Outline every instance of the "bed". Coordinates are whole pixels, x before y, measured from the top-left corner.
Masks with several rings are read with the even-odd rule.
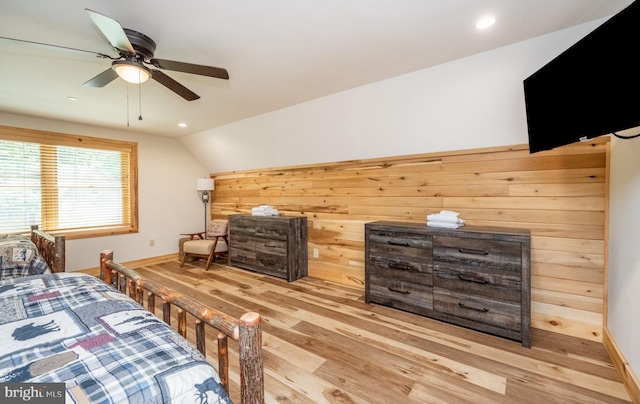
[[[264,401],[264,387],[261,343],[261,317],[256,313],[247,313],[238,319],[227,315],[142,277],[133,270],[113,261],[113,252],[103,251],[100,257],[100,279],[88,274],[57,272],[20,276],[0,282],[0,383],[56,383],[64,388],[65,402],[78,404],[99,402],[110,403],[196,403],[200,404],[229,403],[229,373],[228,338],[238,342],[240,385],[240,402],[245,403],[260,403]],[[217,336],[218,371],[206,361],[205,332],[212,326]],[[194,318],[196,344],[192,345],[186,341],[188,314]],[[170,326],[172,306],[177,310],[177,331]],[[162,311],[162,321],[155,314],[157,302]]]
[[[65,268],[65,236],[59,236],[54,237],[38,229],[38,225],[33,225],[31,229],[30,237],[18,234],[0,234],[0,280],[12,279],[30,275],[37,275],[52,272],[64,272]]]

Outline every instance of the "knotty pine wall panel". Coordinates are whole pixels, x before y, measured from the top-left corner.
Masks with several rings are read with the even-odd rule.
[[[609,139],[605,137],[582,143],[531,155],[526,145],[349,161],[301,166],[271,168],[212,174],[216,181],[211,207],[212,219],[238,213],[250,213],[251,208],[263,204],[273,205],[283,216],[304,215],[308,218],[309,275],[364,289],[364,223],[376,220],[389,220],[425,223],[427,215],[445,209],[457,211],[469,225],[509,227],[530,229],[532,236],[532,327],[601,342],[605,292],[605,250]],[[319,254],[314,259],[314,248]]]

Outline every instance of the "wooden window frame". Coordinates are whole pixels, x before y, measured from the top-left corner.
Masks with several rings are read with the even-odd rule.
[[[138,172],[137,143],[133,142],[76,135],[30,129],[5,126],[0,126],[0,140],[37,143],[43,145],[79,147],[123,152],[129,154],[129,185],[128,200],[123,201],[123,213],[130,216],[130,223],[123,225],[113,225],[79,229],[80,230],[65,230],[47,229],[47,218],[42,217],[42,227],[49,233],[55,235],[65,235],[67,239],[75,239],[133,233],[138,233]],[[42,173],[42,182],[47,181],[47,173]]]

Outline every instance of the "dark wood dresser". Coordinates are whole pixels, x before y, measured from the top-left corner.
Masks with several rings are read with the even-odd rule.
[[[229,265],[270,275],[285,279],[290,282],[303,277],[307,276],[307,217],[258,216],[244,215],[229,215]]]
[[[365,224],[365,299],[367,303],[376,303],[400,309],[521,342],[523,346],[530,347],[531,304],[530,299],[530,234],[528,230],[502,228],[466,227],[453,230],[426,227],[426,224],[397,222],[373,222]]]

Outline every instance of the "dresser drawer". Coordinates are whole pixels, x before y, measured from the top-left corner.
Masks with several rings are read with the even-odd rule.
[[[289,222],[269,217],[260,217],[236,215],[230,216],[232,233],[239,233],[253,235],[260,238],[279,239],[286,240],[289,232]]]
[[[229,247],[229,265],[234,266],[245,268],[250,267],[256,264],[256,257],[255,250],[250,250],[243,248],[241,248],[231,245]]]
[[[255,269],[256,271],[286,279],[288,274],[287,268],[288,270],[287,260],[286,256],[278,255],[256,252]]]
[[[256,238],[253,242],[254,247],[257,252],[275,255],[283,256],[287,256],[287,249],[288,245],[286,240],[270,239],[264,239]]]
[[[432,238],[423,234],[418,233],[394,231],[370,230],[368,242],[370,256],[374,256],[380,254],[387,254],[398,255],[404,257],[411,257],[431,260],[432,256]]]
[[[287,240],[289,229],[288,223],[280,221],[259,221],[255,223],[255,233],[256,237],[265,238],[273,240],[277,239],[280,240]]]
[[[375,271],[382,274],[387,274],[390,276],[396,276],[403,273],[405,277],[415,273],[418,278],[426,279],[422,283],[432,284],[432,262],[429,260],[405,259],[404,257],[389,255],[383,255],[373,256],[369,258],[368,263],[371,271]]]
[[[468,294],[460,293],[438,287],[434,287],[434,309],[438,312],[484,324],[519,332],[521,328],[521,305],[516,303],[495,300]]]
[[[433,278],[430,266],[423,268],[424,272],[416,270],[405,270],[390,268],[372,263],[368,270],[369,282],[370,284],[387,285],[392,281],[397,281],[408,284],[412,283],[430,287],[433,285]]]
[[[433,260],[451,263],[457,263],[469,266],[507,270],[520,272],[522,268],[522,256],[521,243],[508,241],[442,236],[434,236],[433,241]]]
[[[234,231],[233,234],[229,234],[229,240],[230,248],[232,247],[239,248],[247,250],[255,250],[255,238],[250,234],[239,232]]]
[[[244,234],[253,235],[255,232],[256,222],[252,217],[248,216],[234,215],[229,216],[230,231],[230,235],[235,234]]]
[[[374,272],[370,274],[369,297],[369,301],[416,313],[427,312],[433,310],[433,287],[422,283],[413,282],[401,277],[395,278],[390,278],[386,276],[382,276]]]
[[[435,263],[433,268],[434,276],[434,285],[446,289],[450,289],[459,292],[482,296],[489,298],[517,302],[521,302],[522,290],[522,285],[521,274],[512,271],[498,270],[489,268],[475,267],[466,267],[458,264],[440,263]]]

